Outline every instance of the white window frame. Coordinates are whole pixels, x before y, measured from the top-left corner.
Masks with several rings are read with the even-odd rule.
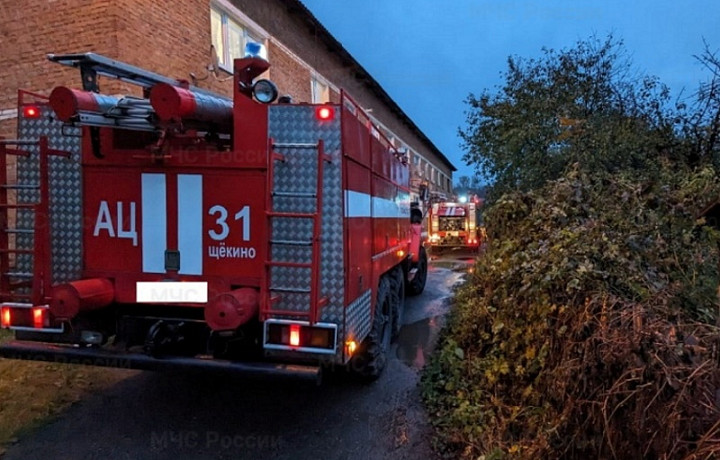
[[[247,25],[248,21],[243,17],[238,17],[238,15],[229,13],[226,9],[210,3],[211,29],[211,42],[214,46],[214,38],[212,18],[213,12],[220,16],[222,32],[221,31],[222,46],[222,50],[215,50],[218,55],[219,68],[233,74],[233,60],[237,57],[242,57],[247,42],[252,41],[262,43],[267,48],[267,37],[265,33],[258,31]],[[233,57],[230,53],[230,34],[231,28],[234,28],[242,33],[242,42],[240,45],[240,51],[241,55]]]
[[[321,104],[325,103],[330,102],[330,86],[327,81],[317,75],[313,75],[311,78],[311,102],[314,104]]]

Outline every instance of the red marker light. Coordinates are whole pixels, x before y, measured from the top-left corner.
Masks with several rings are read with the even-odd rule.
[[[45,321],[45,310],[46,309],[37,307],[32,309],[33,317],[33,324],[34,328],[43,328]]]
[[[0,326],[4,328],[6,328],[10,327],[11,321],[11,312],[9,307],[3,307],[1,313],[1,317]]]
[[[296,324],[292,324],[291,326],[290,324],[290,345],[296,347],[300,345],[300,325]]]
[[[325,106],[321,107],[316,108],[316,116],[319,120],[324,121],[330,120],[334,118],[335,113],[334,108]]]
[[[31,106],[24,106],[23,109],[23,114],[24,118],[35,119],[35,118],[39,118],[41,116],[41,112],[39,108],[36,106],[29,105]]]

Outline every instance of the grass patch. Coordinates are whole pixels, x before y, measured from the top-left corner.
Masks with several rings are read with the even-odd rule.
[[[6,445],[19,435],[47,422],[60,413],[90,391],[101,389],[132,375],[134,371],[100,368],[86,366],[3,359],[0,359],[0,434],[0,446]],[[12,333],[2,330],[0,334],[0,345],[12,339]]]

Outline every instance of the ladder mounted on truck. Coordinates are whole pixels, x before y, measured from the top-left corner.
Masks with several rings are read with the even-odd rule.
[[[47,137],[43,136],[36,140],[17,140],[0,138],[0,294],[0,300],[18,301],[25,300],[40,306],[49,296],[52,277],[49,192],[49,156],[54,155],[69,158],[70,154],[64,151],[50,149]],[[30,151],[18,147],[38,147],[39,165],[39,184],[27,184],[11,181],[8,175],[8,155],[30,157]],[[39,190],[40,201],[20,204],[16,193],[12,203],[8,191]],[[11,265],[11,256],[16,265],[19,255],[29,255],[33,258],[32,272],[13,271]],[[34,212],[34,228],[17,228],[18,212]],[[17,237],[12,245],[10,235],[18,236],[23,234],[31,235],[33,239],[33,249],[17,248]],[[18,292],[30,288],[32,293]],[[10,210],[15,210],[15,214],[11,220]]]
[[[77,54],[48,54],[47,59],[53,62],[80,69],[84,91],[99,92],[98,75],[116,79],[148,89],[159,83],[165,83],[175,86],[182,86],[195,92],[213,94],[208,91],[194,86],[189,86],[184,82],[160,75],[153,72],[94,53],[81,53]]]
[[[327,297],[320,297],[320,272],[322,221],[322,192],[324,164],[332,162],[330,156],[325,153],[323,140],[321,139],[316,143],[277,143],[270,139],[269,144],[270,160],[268,164],[268,175],[266,197],[266,213],[268,225],[268,234],[272,233],[272,223],[274,218],[305,219],[312,220],[312,237],[308,240],[277,240],[269,237],[267,241],[267,259],[265,263],[265,285],[262,290],[267,301],[262,303],[262,316],[273,315],[283,315],[307,318],[311,326],[318,321],[320,309],[329,302]],[[314,192],[275,189],[275,161],[286,162],[286,155],[278,152],[278,150],[296,149],[317,154],[317,174]],[[272,280],[272,267],[284,267],[293,269],[310,270],[310,287],[276,286]],[[311,250],[311,260],[306,262],[295,262],[274,260],[272,248],[275,246],[309,246]],[[315,200],[314,212],[279,212],[274,210],[273,197],[282,197]],[[309,300],[308,310],[277,310],[272,305],[280,300],[283,293],[308,294]]]

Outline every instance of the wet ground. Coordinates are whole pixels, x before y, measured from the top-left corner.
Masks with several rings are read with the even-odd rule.
[[[430,446],[430,430],[420,399],[418,386],[419,372],[427,360],[449,307],[448,299],[454,286],[460,282],[472,263],[472,258],[461,254],[449,254],[431,262],[426,290],[419,296],[407,299],[403,326],[386,370],[377,382],[367,385],[353,383],[341,378],[330,378],[321,386],[301,381],[253,381],[196,375],[140,372],[104,391],[90,396],[64,413],[54,422],[21,437],[18,443],[10,447],[3,459],[284,459],[423,459],[434,458]]]

